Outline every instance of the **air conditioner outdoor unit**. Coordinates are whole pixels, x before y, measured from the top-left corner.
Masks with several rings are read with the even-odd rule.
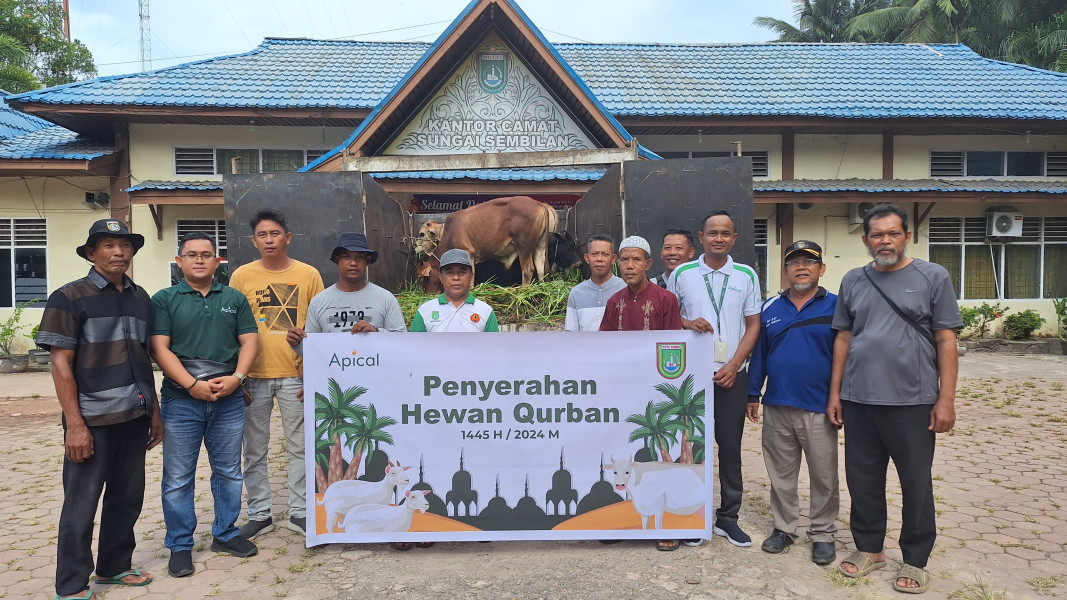
[[[862,202],[858,203],[849,203],[849,223],[852,225],[862,224],[867,212],[873,208],[878,203],[870,202]]]
[[[987,236],[994,237],[1021,237],[1023,233],[1023,214],[1016,212],[989,212],[987,220]]]

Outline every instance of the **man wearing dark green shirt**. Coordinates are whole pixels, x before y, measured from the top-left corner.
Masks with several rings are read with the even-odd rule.
[[[185,277],[179,284],[159,291],[152,298],[156,315],[151,334],[152,354],[165,375],[162,391],[161,414],[168,432],[163,445],[162,503],[166,527],[165,546],[170,549],[169,574],[174,577],[189,576],[194,570],[191,555],[196,518],[194,504],[194,480],[201,442],[206,447],[212,472],[211,486],[214,502],[211,551],[246,557],[259,552],[253,543],[240,537],[235,522],[240,512],[243,480],[240,466],[244,426],[244,401],[241,386],[257,351],[258,325],[243,293],[215,281],[213,277],[219,263],[214,241],[203,232],[191,232],[182,238],[176,260]],[[200,359],[217,363],[194,367],[186,361]]]

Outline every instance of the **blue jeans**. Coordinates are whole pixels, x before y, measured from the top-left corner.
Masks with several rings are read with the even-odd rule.
[[[173,551],[191,550],[194,544],[193,535],[197,522],[194,503],[194,484],[201,443],[206,447],[212,472],[210,481],[214,504],[213,537],[226,542],[238,534],[235,522],[240,513],[243,479],[241,471],[241,452],[243,439],[245,410],[241,388],[235,393],[212,403],[190,398],[161,397],[161,413],[165,430],[163,449],[162,504],[166,528],[165,546]]]

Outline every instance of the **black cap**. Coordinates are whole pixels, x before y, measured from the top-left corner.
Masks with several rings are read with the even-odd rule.
[[[822,263],[822,249],[817,243],[806,240],[798,240],[786,248],[783,259],[788,260],[790,256],[799,253],[807,253]]]
[[[345,232],[340,235],[338,239],[337,244],[331,254],[330,260],[336,263],[336,257],[339,251],[363,252],[371,254],[368,264],[374,263],[378,258],[378,252],[370,249],[365,234],[356,232]]]
[[[134,254],[144,246],[145,241],[143,235],[131,233],[126,225],[123,221],[116,219],[102,219],[95,222],[91,227],[85,244],[76,248],[76,253],[82,258],[88,260],[86,252],[87,247],[94,246],[99,238],[104,237],[111,237],[122,238],[130,240],[134,249]]]

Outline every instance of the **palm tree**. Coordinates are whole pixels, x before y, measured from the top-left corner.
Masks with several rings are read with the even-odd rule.
[[[759,17],[753,20],[755,25],[770,29],[779,35],[778,42],[815,43],[866,42],[863,35],[857,32],[849,33],[848,28],[853,19],[859,15],[891,6],[891,0],[793,0],[796,25],[770,17]]]
[[[908,43],[964,43],[978,53],[988,56],[997,51],[998,39],[1007,36],[1008,30],[1000,5],[1007,0],[895,0],[891,6],[859,15],[852,21],[847,30],[848,35],[865,35],[871,40]]]
[[[676,435],[681,425],[672,419],[676,411],[673,407],[656,406],[650,401],[646,406],[644,414],[634,414],[627,417],[626,421],[639,426],[629,435],[629,441],[633,442],[642,439],[650,440],[653,446],[658,446],[660,458],[664,462],[674,462],[669,453],[669,447],[677,442]]]
[[[705,413],[705,389],[694,395],[694,376],[690,375],[685,378],[680,386],[675,386],[669,383],[662,383],[655,386],[656,390],[667,396],[668,400],[654,407],[658,411],[672,409],[673,419],[679,426],[682,436],[680,446],[680,462],[684,464],[690,464],[694,463],[693,449],[688,437],[695,435],[697,430],[703,430],[704,426],[702,419]]]
[[[315,473],[316,489],[319,492],[324,492],[328,486],[328,481],[324,469],[328,469],[331,450],[333,445],[329,437],[324,436],[322,437],[316,437],[315,467],[316,467]]]
[[[21,93],[40,88],[40,83],[29,69],[31,58],[29,50],[17,39],[12,36],[0,33],[0,88],[11,93]]]
[[[343,479],[348,480],[357,479],[359,466],[364,449],[368,452],[367,459],[371,458],[378,444],[382,442],[392,445],[394,440],[390,434],[384,431],[385,427],[397,424],[395,419],[387,416],[379,417],[372,403],[361,416],[347,437],[346,445],[353,450],[353,458],[344,474]]]
[[[332,441],[327,478],[327,485],[331,485],[342,478],[342,450],[341,435],[349,433],[363,417],[367,410],[364,406],[355,403],[355,399],[367,392],[366,388],[356,386],[343,390],[335,380],[330,378],[327,385],[328,397],[316,392],[316,439],[324,437]]]
[[[1067,14],[1059,14],[1042,23],[1031,25],[1027,28],[1013,31],[1003,45],[1003,60],[1020,63],[1051,70],[1067,71]]]

